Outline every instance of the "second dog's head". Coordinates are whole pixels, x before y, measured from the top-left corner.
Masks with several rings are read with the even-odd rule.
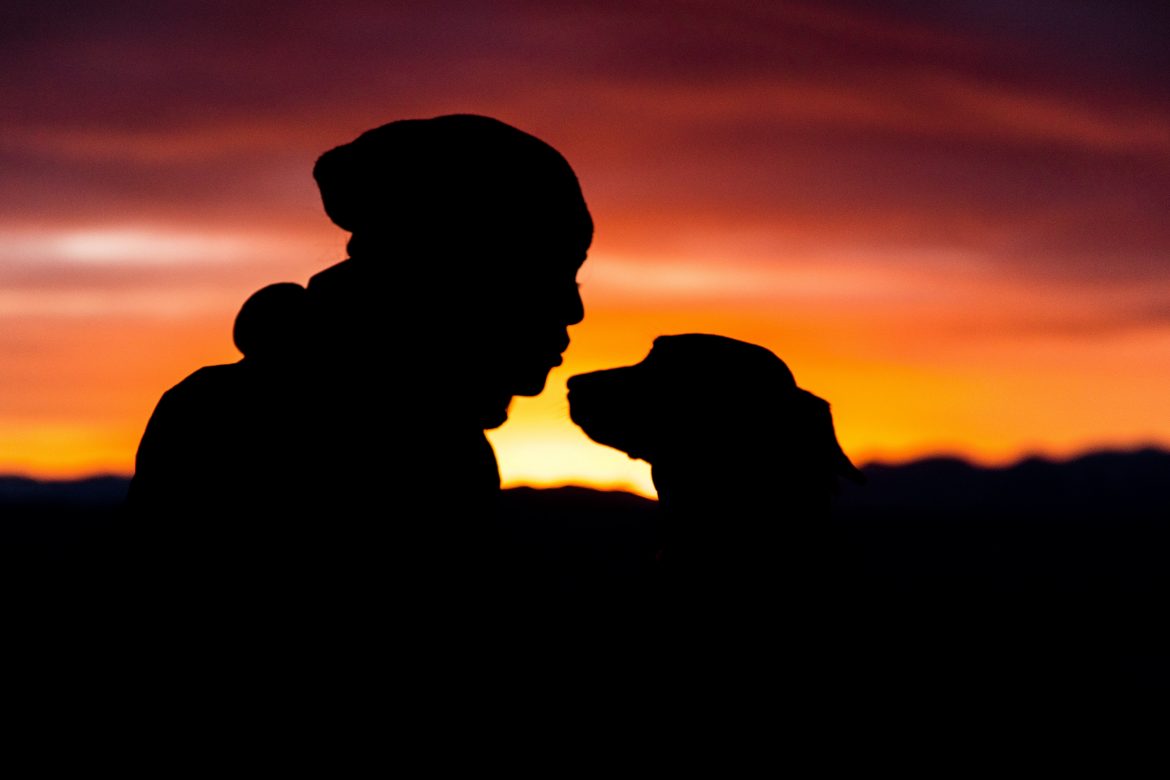
[[[708,333],[657,337],[647,358],[634,365],[573,376],[568,382],[571,419],[595,441],[652,463],[657,473],[660,468],[711,471],[725,467],[740,470],[748,466],[834,482],[836,475],[858,480],[861,476],[838,445],[828,403],[798,387],[786,363],[764,347]]]

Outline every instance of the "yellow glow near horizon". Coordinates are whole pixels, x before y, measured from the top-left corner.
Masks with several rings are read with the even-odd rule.
[[[25,475],[48,479],[72,479],[101,474],[131,474],[133,470],[133,457],[141,431],[90,425],[46,424],[15,424],[9,421],[0,421],[0,451],[6,454],[0,469],[0,473]]]

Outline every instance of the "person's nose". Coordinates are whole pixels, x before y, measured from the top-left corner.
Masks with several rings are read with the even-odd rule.
[[[579,286],[574,282],[570,289],[563,311],[564,322],[566,326],[580,323],[584,317],[584,308]]]

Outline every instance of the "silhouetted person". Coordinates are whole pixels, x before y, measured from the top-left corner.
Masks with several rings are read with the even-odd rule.
[[[455,115],[386,124],[324,154],[313,169],[328,217],[351,234],[349,258],[312,277],[307,286],[276,284],[257,292],[240,311],[234,336],[245,357],[236,364],[201,369],[163,395],[142,439],[130,498],[136,539],[151,540],[149,555],[162,551],[203,570],[236,566],[232,576],[281,578],[369,592],[397,588],[398,601],[481,591],[480,584],[506,576],[506,547],[491,514],[499,489],[499,470],[483,430],[503,424],[513,396],[538,394],[569,342],[567,328],[584,317],[575,277],[592,239],[592,223],[576,178],[566,160],[546,143],[501,122],[480,116]]]

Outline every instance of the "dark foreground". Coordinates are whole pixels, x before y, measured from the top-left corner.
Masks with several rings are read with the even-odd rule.
[[[824,576],[793,582],[775,606],[753,601],[750,609],[708,612],[707,628],[785,648],[811,647],[791,675],[813,674],[808,657],[837,696],[873,689],[883,691],[1012,691],[1027,688],[1072,694],[1112,692],[1142,697],[1160,695],[1170,689],[1170,649],[1161,631],[1170,588],[1170,455],[1158,451],[1088,456],[1062,465],[1032,460],[1004,470],[981,470],[953,460],[925,461],[901,467],[869,466],[865,488],[847,487],[835,506],[832,556]],[[505,491],[505,518],[531,558],[540,560],[552,608],[619,604],[625,593],[643,589],[658,516],[655,502],[627,494],[563,487],[550,490],[518,489]],[[27,613],[56,612],[69,621],[72,597],[102,586],[110,532],[119,518],[126,480],[108,477],[72,483],[44,483],[0,478],[0,554],[7,605]],[[595,611],[588,616],[595,626],[605,622]],[[639,609],[654,610],[652,598]]]

